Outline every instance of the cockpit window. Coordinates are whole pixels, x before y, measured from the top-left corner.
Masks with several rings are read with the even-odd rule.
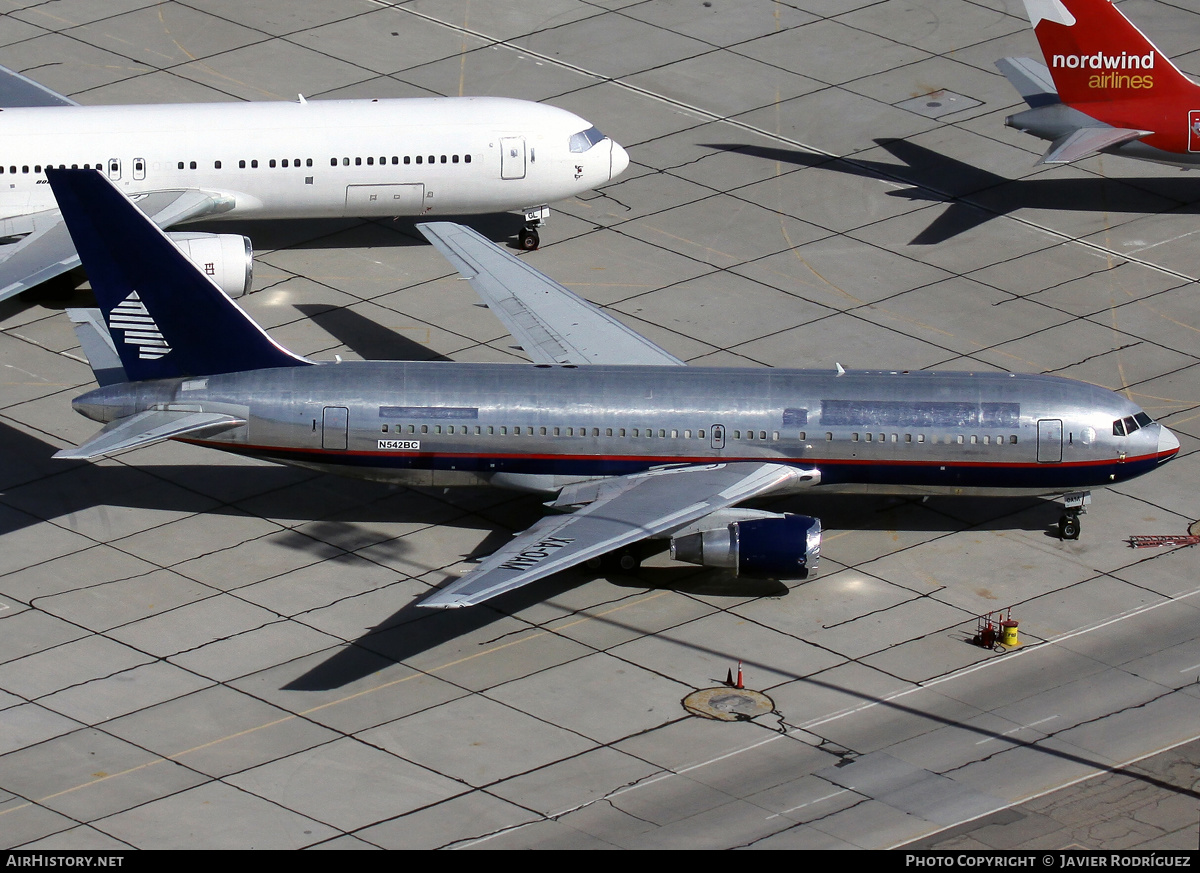
[[[583,153],[590,149],[591,147],[605,139],[605,135],[597,128],[593,127],[573,135],[570,139],[570,151],[573,153]]]
[[[1153,422],[1149,415],[1144,412],[1140,412],[1135,415],[1122,419],[1114,420],[1113,425],[1113,435],[1118,436],[1122,436],[1131,435],[1142,427],[1152,424]]]

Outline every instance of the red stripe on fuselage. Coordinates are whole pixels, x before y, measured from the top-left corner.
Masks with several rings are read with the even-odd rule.
[[[660,456],[559,453],[518,453],[433,452],[396,450],[372,451],[236,444],[190,438],[175,438],[179,442],[240,453],[279,454],[300,454],[323,457],[432,458],[486,460],[507,460],[511,459],[557,461],[614,461],[652,465],[673,464],[699,464],[749,462],[815,466],[887,464],[893,466],[985,468],[991,467],[1011,469],[1062,467],[1080,468],[1113,464],[1165,460],[1177,453],[1180,449],[1123,458],[1115,456],[1097,460],[1049,462],[996,462],[984,461],[910,460],[881,457],[872,459],[765,456]]]

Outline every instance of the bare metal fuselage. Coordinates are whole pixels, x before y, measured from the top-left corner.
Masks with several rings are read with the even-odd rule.
[[[154,407],[228,413],[248,423],[194,443],[246,455],[363,478],[414,485],[490,484],[549,491],[580,480],[635,472],[663,465],[761,459],[819,469],[822,490],[930,494],[1062,494],[1136,477],[1173,456],[1179,444],[1166,428],[1151,422],[1126,435],[1114,435],[1114,423],[1142,412],[1132,401],[1100,387],[1057,377],[1021,374],[805,370],[389,362],[348,362],[109,386],[76,398],[75,408],[95,420],[106,421]]]

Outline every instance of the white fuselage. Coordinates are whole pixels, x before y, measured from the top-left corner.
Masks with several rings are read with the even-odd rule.
[[[234,205],[222,217],[258,218],[357,217],[495,212],[542,205],[580,193],[605,182],[625,168],[629,160],[623,149],[576,115],[552,106],[505,98],[467,97],[367,100],[13,108],[0,111],[0,218],[7,233],[22,233],[21,217],[56,207],[43,171],[46,166],[99,168],[127,194],[177,189],[199,189],[220,194]]]

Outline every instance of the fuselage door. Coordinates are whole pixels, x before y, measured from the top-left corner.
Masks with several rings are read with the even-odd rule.
[[[133,176],[134,180],[144,180],[146,173],[146,163],[144,158],[134,158],[132,163],[133,169]]]
[[[1057,463],[1062,461],[1062,445],[1063,425],[1061,420],[1056,419],[1038,420],[1037,459],[1039,463]]]
[[[322,447],[326,449],[345,450],[348,444],[348,408],[342,407],[325,407],[323,413]]]
[[[500,137],[501,155],[501,177],[506,180],[526,178],[526,146],[524,137]]]
[[[108,175],[110,179],[115,181],[121,179],[121,163],[119,159],[115,158],[108,159],[107,165]]]
[[[711,428],[711,434],[710,445],[713,450],[723,450],[725,447],[725,430],[722,424],[714,424]]]

